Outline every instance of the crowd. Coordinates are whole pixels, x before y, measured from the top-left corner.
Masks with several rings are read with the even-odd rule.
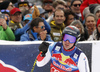
[[[64,28],[70,25],[73,25],[77,27],[80,31],[80,41],[84,41],[99,40],[100,38],[100,30],[99,26],[100,22],[100,6],[98,1],[96,2],[95,0],[91,0],[90,3],[86,0],[64,0],[43,0],[43,1],[42,5],[37,5],[36,3],[31,5],[29,3],[27,0],[18,0],[18,2],[14,4],[10,1],[5,0],[1,0],[0,3],[0,40],[18,41],[33,41],[37,40],[48,41],[55,41],[53,42],[61,41],[62,39],[62,32]]]
[[[0,40],[17,41],[53,41],[55,42],[52,48],[50,44],[49,49],[48,50],[47,48],[45,52],[44,49],[40,49],[40,53],[42,50],[42,53],[44,50],[44,56],[41,58],[40,54],[39,55],[37,58],[37,59],[42,58],[41,59],[41,62],[45,57],[49,61],[51,57],[51,60],[56,62],[56,59],[54,60],[53,58],[55,57],[57,58],[56,54],[61,57],[61,56],[67,59],[69,57],[65,57],[69,55],[71,58],[72,59],[74,58],[74,54],[72,54],[72,52],[76,54],[77,54],[78,51],[80,53],[77,55],[81,56],[81,58],[80,58],[79,57],[76,62],[78,62],[78,59],[81,60],[81,59],[82,58],[82,64],[81,63],[81,61],[79,67],[77,67],[77,71],[85,72],[86,72],[85,65],[84,60],[86,60],[87,66],[87,72],[89,72],[88,63],[87,57],[85,55],[85,54],[78,49],[77,48],[75,45],[76,45],[77,41],[87,41],[100,40],[100,0],[43,0],[42,5],[41,5],[34,3],[31,6],[27,0],[18,0],[18,2],[16,3],[12,3],[11,1],[5,0],[0,0]],[[57,50],[58,50],[59,46],[60,43],[61,50],[57,51],[55,49],[57,45]],[[56,63],[51,63],[53,69],[54,68],[59,70],[59,69],[52,65],[52,64],[56,64],[57,65]],[[47,54],[51,55],[50,56],[50,58],[49,58],[45,56]],[[81,65],[84,66],[84,71],[82,71]],[[41,66],[38,61],[38,66]],[[84,56],[86,59],[83,60]],[[61,41],[63,42],[61,43],[58,42]],[[58,64],[59,59],[57,59],[58,60],[57,62]],[[80,34],[74,34],[77,33],[77,32]],[[64,53],[68,53],[69,54],[64,54]],[[59,62],[60,64],[63,62]],[[60,55],[57,54],[60,53]],[[52,72],[52,70],[51,68],[51,72]],[[75,70],[74,68],[73,72]],[[73,34],[71,34],[72,32]],[[62,54],[63,52],[63,56]],[[75,56],[76,58],[76,55]]]

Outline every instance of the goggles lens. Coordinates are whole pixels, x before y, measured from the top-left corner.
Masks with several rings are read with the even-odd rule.
[[[75,43],[76,39],[76,37],[66,34],[65,34],[63,38],[63,41],[67,41],[67,40],[71,43]]]

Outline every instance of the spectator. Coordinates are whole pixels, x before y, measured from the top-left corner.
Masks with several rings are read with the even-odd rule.
[[[53,3],[54,11],[57,9],[64,9],[65,10],[66,9],[65,5],[66,7],[66,2],[62,0],[55,0]],[[46,21],[50,24],[50,23],[53,19],[53,14],[50,16],[49,17]]]
[[[39,17],[43,19],[44,20],[45,28],[46,29],[48,34],[50,34],[51,27],[50,26],[46,21],[44,17],[46,16],[44,16],[45,10],[44,9],[39,7],[38,9],[34,4],[34,8],[32,12],[32,17],[33,19],[37,17]]]
[[[80,32],[80,40],[78,41],[85,41],[86,40],[84,34],[84,28],[82,24],[79,20],[74,20],[70,25],[76,26],[79,30]]]
[[[24,17],[23,22],[23,26],[25,26],[28,22],[32,20],[32,14],[26,14]]]
[[[10,15],[11,19],[9,22],[9,26],[13,31],[15,35],[16,39],[14,40],[19,41],[20,40],[20,36],[29,28],[27,23],[24,27],[23,27],[21,23],[22,19],[22,15],[20,10],[18,9],[20,8],[14,8],[10,11]]]
[[[7,1],[3,1],[0,5],[0,10],[4,9],[7,10],[11,11],[14,7],[15,6],[11,3],[13,2]]]
[[[1,16],[4,16],[0,14],[0,40],[5,40],[14,41],[15,39],[14,33],[13,33],[11,29],[7,26],[6,21],[5,19],[1,18]]]
[[[72,23],[75,19],[75,14],[70,10],[65,10],[65,16],[66,18],[64,22],[65,26],[67,26],[71,24],[71,21]]]
[[[22,15],[20,10],[18,9],[20,8],[14,8],[10,11],[10,15],[11,19],[9,23],[9,27],[14,31],[18,28],[22,28],[21,19],[22,21]]]
[[[66,2],[62,0],[56,0],[53,2],[53,6],[55,10],[58,9],[64,9],[65,10],[66,9],[65,5],[66,7]]]
[[[29,10],[30,8],[29,2],[26,0],[18,0],[18,8],[23,7],[27,9],[25,10]]]
[[[96,16],[97,20],[100,18],[100,4],[91,4],[90,6],[89,4],[89,9],[91,13],[92,13]]]
[[[38,17],[34,19],[33,19],[30,24],[30,28],[26,33],[22,35],[20,41],[34,41],[38,40],[47,41],[52,41],[50,35],[47,35],[47,31],[45,30],[45,26],[43,22],[44,22],[42,18]]]
[[[45,42],[42,43],[39,47],[40,54],[37,56],[37,61],[36,63],[38,67],[43,67],[45,65],[51,60],[51,63],[50,72],[90,72],[89,67],[88,60],[85,54],[78,48],[76,46],[77,40],[78,42],[79,34],[80,34],[78,29],[74,26],[67,26],[63,31],[62,42],[56,42],[52,44],[49,46],[49,44]]]
[[[67,0],[66,3],[65,8],[66,6],[66,10],[70,10],[71,0]]]
[[[83,0],[83,2],[80,7],[81,15],[83,11],[86,7],[87,7],[92,4],[100,4],[100,0]],[[84,20],[83,14],[82,16],[82,20]],[[92,9],[92,11],[93,11],[93,10]]]
[[[3,15],[4,13],[7,18],[6,20],[7,24],[8,25],[9,25],[10,15],[10,11],[8,10],[2,9],[1,12]]]
[[[100,19],[98,19],[96,27],[96,31],[95,29],[92,35],[90,35],[90,36],[88,40],[88,41],[99,40],[100,40]]]
[[[53,20],[55,21],[51,21],[50,26],[51,26],[51,30],[50,34],[53,41],[61,41],[62,39],[62,30],[64,29],[65,25],[64,26],[65,16],[64,11],[60,9],[57,9],[54,13],[54,15]]]
[[[85,28],[85,19],[84,19],[86,15],[88,15],[90,12],[89,7],[88,7],[84,8],[84,9],[82,13],[83,17],[83,23],[82,23]]]
[[[43,5],[42,6],[45,11],[46,11],[45,16],[46,16],[45,19],[46,19],[53,14],[54,9],[52,5],[53,1],[51,0],[43,0]]]
[[[85,30],[85,35],[86,41],[88,39],[90,35],[92,35],[93,32],[96,28],[96,24],[97,20],[95,16],[96,15],[89,13],[91,14],[88,14],[85,18],[85,27],[86,25]]]
[[[71,3],[71,9],[76,15],[75,19],[81,20],[81,15],[80,10],[80,6],[82,2],[81,0],[72,0]]]

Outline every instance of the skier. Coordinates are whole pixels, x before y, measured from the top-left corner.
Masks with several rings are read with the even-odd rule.
[[[51,60],[51,65],[50,72],[90,72],[89,67],[88,60],[86,56],[80,49],[76,47],[76,43],[78,42],[80,34],[79,30],[74,26],[68,26],[65,28],[64,29],[62,33],[62,42],[55,42],[50,45],[48,45],[50,44],[46,42],[42,42],[42,43],[39,47],[39,51],[40,51],[39,55],[37,57],[37,61],[36,63],[38,67],[41,67],[45,65]]]

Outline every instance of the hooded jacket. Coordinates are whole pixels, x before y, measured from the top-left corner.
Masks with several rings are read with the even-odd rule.
[[[5,40],[14,41],[15,39],[14,33],[13,33],[11,29],[7,26],[7,29],[5,31],[1,25],[0,27],[0,40]]]
[[[51,27],[51,29],[50,34],[53,41],[57,42],[58,41],[62,41],[62,32],[65,27],[64,23],[61,25],[59,25],[55,24],[55,21],[51,21],[50,25]]]
[[[26,33],[21,36],[20,41],[37,41],[41,40],[41,39],[38,33],[34,32],[31,32],[33,31],[29,29]],[[52,41],[50,35],[47,34],[46,37],[45,41]]]

